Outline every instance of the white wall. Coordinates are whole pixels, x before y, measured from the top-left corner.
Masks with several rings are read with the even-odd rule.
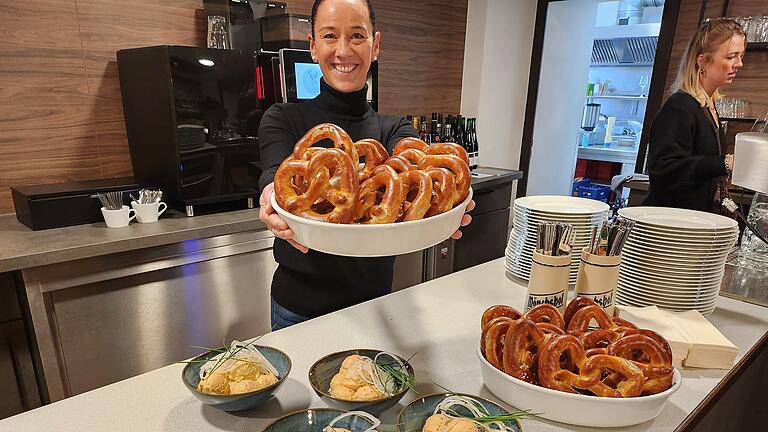
[[[480,165],[512,169],[519,168],[519,163],[535,18],[536,0],[469,0],[467,19],[462,87],[461,114],[470,117],[477,117],[477,132],[480,149]]]
[[[531,160],[529,165],[527,195],[569,195],[575,170],[577,151],[577,135],[581,122],[593,40],[593,32],[597,9],[597,0],[571,0],[549,3],[534,127]]]

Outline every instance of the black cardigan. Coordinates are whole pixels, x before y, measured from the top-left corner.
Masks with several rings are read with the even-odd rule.
[[[301,253],[285,241],[275,238],[273,253],[279,265],[272,279],[272,296],[279,305],[299,315],[314,317],[374,298],[391,292],[394,257],[355,258],[338,256],[311,250],[306,254]],[[291,153],[296,142],[310,129],[320,123],[329,122],[342,127],[353,140],[373,138],[379,141],[391,152],[395,143],[406,136],[417,137],[417,133],[410,123],[401,117],[385,116],[374,112],[368,105],[365,98],[367,87],[355,93],[339,93],[321,80],[321,94],[314,99],[299,104],[275,104],[266,111],[259,127],[260,157],[263,171],[259,182],[262,188],[271,182],[280,163]],[[325,140],[323,144],[330,145],[330,140]]]
[[[651,128],[647,165],[650,181],[650,190],[642,205],[684,208],[705,211],[715,211],[713,201],[718,182],[718,178],[727,174],[725,163],[725,148],[718,152],[718,145],[725,145],[725,139],[722,129],[716,131],[713,118],[707,107],[702,107],[696,99],[688,93],[680,91],[670,96],[653,121]],[[718,143],[718,132],[721,138]]]

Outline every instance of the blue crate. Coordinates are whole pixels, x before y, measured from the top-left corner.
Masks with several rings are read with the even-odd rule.
[[[576,187],[576,196],[584,198],[592,199],[608,203],[611,190],[610,187],[601,185],[593,184],[588,184],[586,185],[581,185]]]
[[[571,194],[572,196],[577,197],[579,196],[577,190],[579,187],[583,186],[587,186],[591,184],[591,179],[575,178],[573,184]]]

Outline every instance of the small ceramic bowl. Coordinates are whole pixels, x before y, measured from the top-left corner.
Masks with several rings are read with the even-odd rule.
[[[278,370],[278,382],[266,388],[251,392],[234,395],[216,395],[199,392],[197,388],[200,381],[199,372],[205,361],[220,353],[216,351],[209,351],[197,357],[185,366],[182,372],[182,380],[190,392],[203,403],[224,411],[242,411],[260,406],[273,396],[278,387],[282,385],[290,371],[292,366],[290,358],[283,352],[275,348],[264,346],[257,346],[258,351]]]
[[[337,374],[344,359],[349,356],[355,354],[372,358],[382,351],[370,349],[354,349],[330,354],[316,361],[309,370],[308,378],[310,383],[317,395],[321,397],[329,406],[347,411],[364,411],[376,415],[392,407],[404,396],[408,389],[404,389],[392,396],[372,401],[350,401],[334,398],[329,392],[331,379]],[[405,366],[410,377],[414,377],[414,369],[404,358],[397,356]]]
[[[464,201],[447,212],[419,220],[382,224],[338,224],[311,220],[291,214],[279,206],[273,193],[270,198],[273,207],[280,217],[284,219],[293,232],[296,241],[310,249],[342,256],[365,257],[398,255],[423,250],[448,239],[459,227],[466,208],[473,196],[471,187]]]
[[[433,413],[436,406],[448,396],[467,396],[476,400],[492,415],[501,415],[510,412],[495,403],[477,396],[458,393],[440,393],[425,396],[415,400],[403,408],[399,414],[397,420],[397,432],[421,431],[426,421]],[[503,423],[518,432],[522,432],[522,428],[518,420],[511,420]],[[462,407],[456,407],[457,413],[469,415],[469,411]]]
[[[325,427],[329,425],[332,420],[346,411],[326,408],[313,408],[292,413],[278,419],[266,427],[263,432],[322,432]],[[369,419],[358,416],[348,416],[333,425],[336,428],[344,428],[354,432],[362,432],[374,425]]]

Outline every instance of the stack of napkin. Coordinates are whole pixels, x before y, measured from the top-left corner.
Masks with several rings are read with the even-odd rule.
[[[696,310],[681,312],[672,312],[659,309],[655,306],[639,307],[617,306],[619,316],[633,323],[639,327],[655,331],[664,337],[670,344],[673,355],[673,364],[678,367],[684,366],[689,367],[725,369],[731,369],[738,351],[737,347],[732,343],[703,316]]]

